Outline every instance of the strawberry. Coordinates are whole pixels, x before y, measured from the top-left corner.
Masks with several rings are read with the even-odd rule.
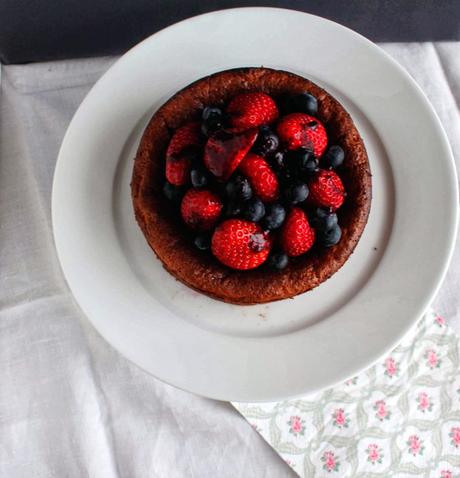
[[[191,167],[191,159],[187,153],[202,144],[202,140],[200,130],[200,122],[193,122],[186,124],[175,131],[168,146],[166,154],[166,177],[169,183],[177,186],[186,184],[189,179],[189,175]]]
[[[261,157],[249,152],[241,163],[239,168],[243,174],[243,175],[247,177],[255,194],[264,202],[273,202],[279,197],[279,189],[278,180],[276,175],[265,160]]]
[[[275,101],[267,94],[260,92],[253,92],[251,93],[243,93],[233,98],[226,109],[232,129],[234,132],[243,131],[273,122],[278,118],[278,110]]]
[[[337,173],[331,170],[319,170],[317,174],[313,177],[309,183],[309,187],[310,191],[309,196],[309,201],[316,206],[331,208],[333,212],[340,207],[343,203],[346,195],[344,186],[340,178]]]
[[[238,166],[253,145],[257,137],[258,131],[254,129],[238,134],[233,134],[225,132],[221,132],[210,137],[206,144],[204,154],[204,163],[207,169],[218,178],[225,180],[229,177]]]
[[[325,151],[327,144],[327,135],[324,126],[320,123],[318,119],[303,113],[292,113],[282,118],[279,122],[277,128],[278,135],[282,143],[290,150],[295,150],[302,147],[312,150],[315,156],[319,158]]]
[[[218,219],[222,208],[222,204],[218,196],[208,190],[198,189],[190,189],[183,197],[181,205],[181,213],[184,221],[190,228],[201,230],[209,230],[214,226]]]
[[[261,265],[268,257],[271,247],[271,240],[262,230],[260,226],[253,222],[237,219],[230,219],[221,223],[214,232],[211,243],[211,250],[215,257],[223,264],[233,269],[242,270],[246,270],[255,268]]]
[[[288,256],[298,256],[303,254],[311,248],[315,241],[315,234],[314,229],[310,227],[307,216],[303,210],[297,207],[291,208],[291,210],[286,219],[281,232],[281,246]]]

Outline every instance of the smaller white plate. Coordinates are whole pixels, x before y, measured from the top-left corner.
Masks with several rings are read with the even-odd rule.
[[[96,84],[74,116],[60,151],[53,188],[53,225],[58,253],[67,281],[84,312],[103,336],[124,355],[160,379],[184,389],[213,398],[242,401],[275,400],[310,393],[351,376],[372,363],[393,346],[425,310],[443,278],[452,251],[457,223],[457,192],[456,175],[450,149],[438,119],[419,88],[401,68],[374,45],[348,29],[317,17],[288,10],[252,8],[216,12],[183,21],[147,39],[122,57]],[[355,252],[340,271],[315,290],[295,298],[259,306],[236,306],[215,301],[186,287],[165,272],[149,248],[134,219],[129,186],[136,147],[144,127],[154,110],[175,92],[195,80],[213,72],[235,67],[262,65],[291,71],[312,79],[336,96],[351,114],[364,139],[371,162],[374,195],[369,222]]]

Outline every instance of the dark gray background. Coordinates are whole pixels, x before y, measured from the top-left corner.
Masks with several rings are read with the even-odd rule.
[[[292,0],[260,1],[200,0],[31,0],[0,0],[0,60],[4,63],[19,63],[122,53],[145,37],[177,21],[202,13],[225,8],[244,6],[276,6],[304,11],[328,18],[350,27],[374,41],[432,41],[460,39],[460,0]]]

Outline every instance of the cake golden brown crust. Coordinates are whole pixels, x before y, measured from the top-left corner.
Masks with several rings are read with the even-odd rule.
[[[371,176],[367,154],[362,140],[350,116],[337,100],[311,81],[292,73],[265,68],[242,68],[220,72],[199,80],[177,93],[154,114],[142,137],[135,160],[131,187],[135,216],[149,244],[168,271],[175,277],[190,287],[217,299],[236,304],[251,304],[268,302],[291,297],[314,288],[334,274],[345,262],[353,251],[367,222],[371,201]],[[293,258],[287,268],[278,272],[270,271],[263,267],[248,271],[232,270],[219,263],[211,254],[197,250],[190,238],[190,233],[182,222],[180,216],[163,195],[162,188],[164,181],[165,151],[174,129],[193,119],[199,119],[203,106],[224,104],[240,92],[262,91],[275,97],[283,93],[299,93],[308,91],[318,98],[319,107],[317,116],[326,127],[330,144],[340,144],[347,156],[339,174],[347,190],[347,198],[339,213],[339,220],[342,230],[342,238],[336,246],[329,248],[314,247],[304,256]]]

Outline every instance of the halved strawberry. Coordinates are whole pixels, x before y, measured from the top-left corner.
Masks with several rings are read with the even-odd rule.
[[[261,265],[268,257],[271,247],[271,240],[268,235],[264,233],[259,225],[253,222],[237,219],[230,219],[221,223],[216,229],[212,237],[211,248],[213,254],[223,264],[231,268],[239,270],[246,270],[255,268]]]
[[[201,134],[199,121],[186,124],[175,131],[168,146],[166,154],[166,177],[169,183],[178,186],[188,183],[191,166],[190,152],[204,143]]]
[[[317,159],[323,154],[327,146],[327,136],[325,128],[318,119],[303,113],[292,113],[282,118],[279,122],[277,128],[278,135],[282,143],[290,150],[294,150],[303,147],[312,150]]]
[[[248,153],[241,163],[239,168],[243,174],[243,175],[247,177],[255,194],[264,202],[273,202],[279,197],[279,189],[278,180],[276,175],[264,158],[252,153]]]
[[[311,248],[315,241],[315,231],[311,228],[304,210],[294,206],[291,210],[286,219],[281,232],[281,246],[288,256],[298,256],[303,254]]]
[[[218,219],[223,206],[220,198],[209,190],[197,189],[190,189],[183,197],[181,205],[181,213],[184,221],[190,228],[201,230],[209,230],[214,226]]]
[[[257,137],[258,131],[254,129],[238,134],[233,134],[225,132],[221,132],[214,135],[209,138],[206,144],[204,154],[204,163],[207,169],[219,179],[226,180],[238,166],[253,145]]]
[[[314,205],[327,208],[331,208],[333,211],[339,208],[343,203],[346,195],[344,186],[340,178],[337,173],[331,170],[319,170],[309,182],[309,201]]]
[[[267,94],[260,92],[252,92],[250,93],[243,93],[238,95],[231,100],[226,111],[228,115],[232,131],[242,131],[257,127],[264,124],[268,124],[276,120],[278,116],[278,109],[274,100]]]

